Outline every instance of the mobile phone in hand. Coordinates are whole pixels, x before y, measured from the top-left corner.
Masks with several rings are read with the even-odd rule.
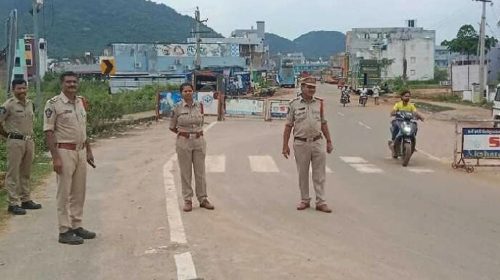
[[[96,166],[93,160],[88,159],[87,162],[91,167],[96,168]]]

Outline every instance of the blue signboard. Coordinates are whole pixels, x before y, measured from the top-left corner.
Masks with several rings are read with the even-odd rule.
[[[500,129],[496,128],[462,128],[463,138],[463,154],[464,158],[471,159],[500,159]]]

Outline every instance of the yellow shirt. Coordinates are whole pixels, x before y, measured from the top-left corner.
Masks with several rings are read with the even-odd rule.
[[[404,106],[403,101],[400,101],[396,103],[393,108],[394,111],[401,111],[412,112],[416,112],[416,108],[414,104],[409,102],[405,105]]]

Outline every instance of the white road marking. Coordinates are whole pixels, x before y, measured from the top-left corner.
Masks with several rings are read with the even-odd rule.
[[[369,162],[360,157],[354,157],[344,156],[340,157],[342,161],[343,161],[349,164],[356,163],[367,163]]]
[[[187,252],[188,253],[178,254],[174,256],[177,270],[177,279],[180,280],[189,280],[197,278],[195,267],[193,262],[191,253]]]
[[[367,173],[372,174],[377,173],[381,173],[385,172],[381,169],[372,164],[349,164],[359,172],[362,173]]]
[[[331,174],[334,172],[327,166],[325,166],[325,172],[329,174]],[[309,173],[312,173],[312,166],[310,166],[309,169]]]
[[[279,170],[276,164],[271,156],[267,155],[265,156],[249,156],[249,159],[252,172],[265,173],[277,173],[280,171]]]
[[[371,130],[372,128],[369,126],[360,121],[359,120],[358,124],[366,128]]]
[[[204,128],[204,132],[206,132],[210,129],[217,124],[217,122],[213,122],[211,123],[207,126]]]
[[[431,169],[414,168],[409,168],[408,171],[419,174],[424,173],[434,173],[435,171]]]
[[[346,115],[342,113],[340,113],[342,112],[337,112],[338,115],[343,117]]]
[[[442,162],[443,162],[443,160],[431,154],[420,149],[419,149],[416,151],[435,161]]]
[[[226,164],[226,159],[225,155],[210,155],[212,156],[207,156],[205,160],[206,164],[206,172],[209,173],[223,173],[225,172]]]
[[[175,185],[173,172],[174,170],[173,162],[175,161],[176,155],[173,155],[169,160],[164,166],[163,170],[166,201],[167,218],[169,226],[170,232],[170,239],[172,243],[186,244],[187,241],[183,224],[180,213],[177,192]]]

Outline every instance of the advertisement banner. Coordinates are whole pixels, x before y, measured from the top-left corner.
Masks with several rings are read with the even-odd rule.
[[[198,92],[197,95],[197,100],[203,104],[204,106],[204,113],[210,115],[217,115],[218,101],[219,100],[214,99],[214,92]]]
[[[242,99],[227,99],[226,102],[226,114],[231,115],[254,116],[262,116],[264,112],[264,101],[260,100]]]
[[[271,100],[270,103],[270,115],[272,119],[282,119],[286,118],[288,113],[289,101],[287,100]]]
[[[500,159],[500,128],[462,128],[463,138],[463,154],[464,158],[471,159]]]
[[[158,114],[163,116],[168,115],[172,112],[174,106],[182,101],[182,96],[180,92],[179,91],[176,91],[172,92],[160,92],[158,98]]]

